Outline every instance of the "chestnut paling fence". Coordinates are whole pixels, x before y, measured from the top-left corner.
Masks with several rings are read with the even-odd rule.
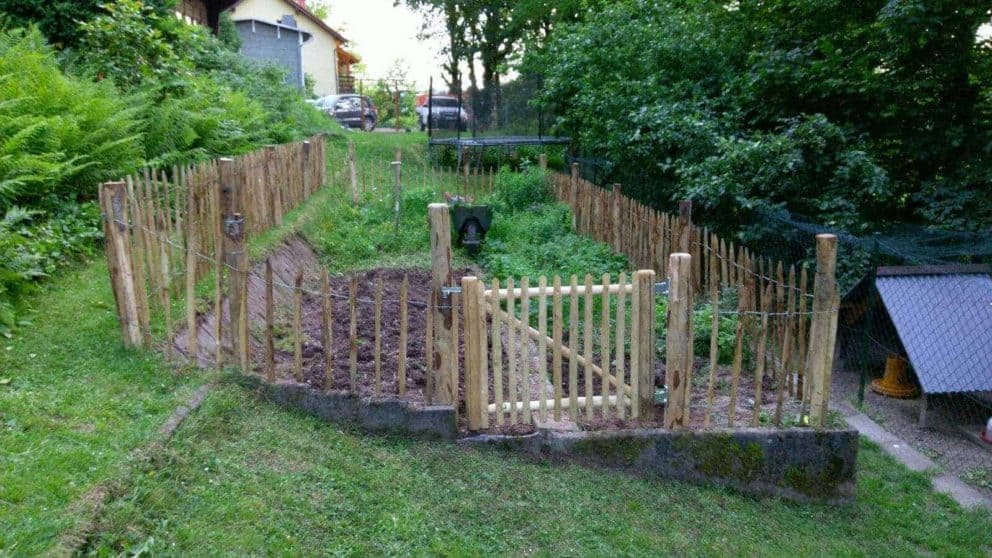
[[[432,350],[432,314],[426,312],[429,301],[410,298],[408,277],[389,285],[381,279],[352,277],[334,290],[326,272],[305,276],[303,267],[286,260],[250,262],[246,243],[282,223],[286,215],[324,187],[336,188],[357,203],[373,203],[394,194],[397,214],[403,188],[399,150],[394,161],[358,160],[352,143],[343,158],[330,157],[324,135],[298,143],[268,147],[242,156],[165,170],[151,169],[99,187],[99,198],[104,215],[105,251],[123,339],[127,347],[151,348],[160,337],[168,359],[182,357],[200,366],[237,367],[246,373],[257,373],[272,381],[287,377],[329,390],[365,391],[372,395],[406,395],[411,364],[407,358],[407,348],[419,342],[428,355]],[[469,172],[454,178],[437,169],[421,169],[413,175],[434,185],[449,184],[454,191],[479,195],[492,190],[493,172]],[[320,313],[318,340],[303,327],[309,312]],[[421,339],[410,338],[412,312],[421,314]],[[425,401],[432,402],[434,375],[426,375]],[[397,321],[386,323],[383,310],[395,310]],[[346,348],[335,355],[335,340],[347,339]],[[372,367],[360,367],[369,346]],[[335,370],[343,370],[346,379],[335,381]],[[387,367],[387,350],[395,363]],[[175,318],[180,305],[182,317]]]
[[[431,222],[446,235],[431,235],[435,262],[431,294],[424,300],[410,300],[406,278],[398,289],[376,280],[370,296],[361,296],[356,276],[339,292],[332,290],[325,272],[318,286],[306,288],[301,269],[273,269],[270,262],[249,265],[245,241],[281,223],[284,215],[326,184],[348,189],[355,203],[369,193],[362,176],[367,172],[374,190],[394,176],[396,202],[403,198],[400,166],[391,161],[359,162],[351,149],[328,184],[325,138],[318,138],[168,172],[148,171],[101,187],[107,237],[106,252],[124,340],[128,346],[152,346],[151,312],[163,315],[170,359],[178,349],[201,364],[232,365],[276,381],[276,353],[291,352],[290,376],[324,389],[367,390],[369,395],[408,395],[409,346],[423,346],[424,401],[463,405],[469,429],[548,420],[639,419],[648,416],[654,402],[656,361],[663,347],[668,398],[663,423],[670,428],[690,425],[788,424],[786,414],[801,418],[808,410],[814,425],[825,424],[838,302],[833,269],[837,239],[822,237],[812,294],[807,270],[774,265],[691,224],[691,207],[684,203],[678,216],[667,215],[577,178],[553,174],[555,194],[572,207],[577,231],[607,243],[642,270],[618,277],[520,278],[493,281],[490,288],[467,276],[456,290],[450,275],[450,221]],[[493,173],[468,171],[455,180],[468,192],[482,196],[494,190]],[[695,336],[707,328],[693,327],[693,316],[710,321],[709,361],[701,367],[694,357]],[[359,345],[371,344],[374,363],[366,389],[359,385]],[[212,279],[211,319],[197,309],[197,290],[207,278]],[[302,328],[309,308],[320,315],[320,340],[310,340]],[[289,348],[276,349],[279,312],[287,315]],[[656,278],[667,278],[667,314],[655,312],[662,286]],[[410,339],[410,309],[420,311],[426,323]],[[185,318],[173,323],[173,302],[185,296]],[[363,305],[375,316],[367,331],[358,331]],[[383,308],[398,308],[399,321],[383,324]],[[347,338],[347,354],[334,354],[335,338]],[[334,369],[345,362],[346,381],[334,383]],[[383,358],[384,342],[396,358],[388,371]],[[734,346],[728,356],[723,353],[729,323]],[[335,326],[335,312],[347,312],[346,327]],[[709,314],[694,311],[696,298],[709,304]],[[253,306],[247,293],[253,288],[264,293]],[[314,358],[321,359],[322,379],[313,375]],[[172,342],[185,326],[185,346]],[[419,176],[451,179],[436,170]],[[447,271],[436,255],[447,252]],[[201,336],[211,346],[199,348]]]

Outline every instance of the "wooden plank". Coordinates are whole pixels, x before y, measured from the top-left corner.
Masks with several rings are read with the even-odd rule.
[[[187,186],[186,191],[188,217],[185,222],[186,250],[186,267],[185,271],[186,293],[185,297],[186,307],[187,348],[191,362],[195,367],[198,363],[199,346],[196,307],[197,255],[199,248],[196,236],[197,232],[193,215],[195,209],[193,191]]]
[[[781,345],[781,356],[780,373],[778,378],[776,400],[776,407],[774,417],[774,423],[777,427],[782,425],[783,408],[787,385],[787,377],[791,377],[791,366],[793,339],[792,315],[794,300],[793,290],[789,289],[789,294],[785,309],[785,316],[780,318],[783,323],[784,330],[783,339]]]
[[[641,337],[639,329],[641,322],[640,318],[641,308],[640,284],[636,279],[636,271],[632,281],[633,289],[631,295],[631,326],[630,338],[631,342],[630,363],[631,411],[631,418],[636,419],[641,418],[641,402],[638,396],[640,392],[640,362],[639,358]]]
[[[140,192],[136,190],[133,176],[128,176],[126,180],[126,190],[130,203],[126,205],[132,214],[131,221],[134,225],[134,233],[132,237],[134,245],[132,250],[133,258],[133,270],[135,281],[135,294],[139,316],[140,328],[144,347],[149,350],[152,346],[152,339],[150,327],[150,316],[149,299],[146,280],[149,270],[146,262],[148,241],[146,232],[144,228],[143,203],[139,198]],[[110,238],[106,234],[104,238]]]
[[[713,408],[719,361],[719,335],[720,313],[720,286],[722,277],[719,271],[720,267],[718,250],[719,250],[717,238],[714,234],[711,240],[710,260],[712,272],[709,277],[709,281],[711,313],[711,332],[709,356],[710,360],[709,370],[710,374],[707,390],[707,403],[704,418],[704,428],[709,428],[711,424],[711,417]]]
[[[728,427],[732,427],[735,425],[740,377],[743,364],[743,349],[745,322],[745,315],[747,304],[746,300],[749,298],[748,292],[742,289],[739,293],[738,315],[735,333],[735,345],[730,393],[730,400],[728,408]],[[749,280],[748,284],[753,282]]]
[[[452,310],[451,314],[452,318],[452,336],[453,342],[451,346],[450,360],[451,364],[450,371],[450,375],[448,379],[451,391],[449,395],[455,409],[457,417],[459,399],[458,398],[459,376],[460,371],[459,362],[459,319],[459,311],[462,307],[461,297],[459,293],[454,293],[451,298]]]
[[[374,394],[377,398],[381,396],[381,389],[382,371],[381,362],[382,336],[381,332],[382,312],[383,284],[381,278],[376,278],[374,298]]]
[[[293,296],[293,335],[294,357],[293,365],[294,375],[294,379],[299,383],[303,383],[304,379],[303,374],[302,349],[303,342],[302,319],[303,283],[303,273],[300,269],[295,278]]]
[[[273,274],[272,264],[270,259],[266,259],[265,266],[265,292],[266,346],[266,377],[268,382],[274,383],[276,379],[275,374],[275,354],[274,331],[275,312]]]
[[[608,286],[611,284],[611,277],[609,273],[605,273],[602,277],[603,292],[601,296],[600,339],[600,366],[604,373],[608,373],[610,369],[610,365],[611,361],[610,357],[611,345],[610,324],[611,304]],[[610,391],[610,382],[604,379],[601,383],[601,392],[600,394],[603,398],[604,404],[601,410],[604,419],[609,415]],[[617,394],[622,398],[624,390],[618,389]]]
[[[808,386],[805,380],[806,375],[807,353],[808,346],[807,339],[807,328],[806,324],[807,304],[808,299],[807,292],[808,280],[807,269],[804,264],[800,270],[800,274],[798,298],[797,334],[799,351],[798,354],[796,388],[797,397],[805,404],[808,400],[806,392]]]
[[[328,273],[327,269],[323,269],[321,275],[321,291],[323,331],[322,339],[323,349],[325,357],[324,384],[325,391],[333,390],[334,378],[333,330],[333,306]]]
[[[239,276],[240,280],[240,286],[239,295],[241,298],[240,304],[241,312],[237,326],[237,330],[240,350],[239,354],[240,366],[243,374],[251,373],[248,316],[248,297],[249,269],[247,265],[243,267]]]
[[[511,404],[509,422],[512,426],[518,422],[516,408],[516,404],[518,400],[517,377],[517,348],[515,339],[518,327],[514,322],[516,310],[516,302],[513,288],[514,282],[513,278],[508,278],[507,283],[510,293],[507,299],[507,311],[508,317],[507,338],[507,352],[508,360],[507,364],[508,380],[508,399]]]
[[[469,431],[479,431],[482,426],[482,415],[486,412],[481,400],[481,366],[484,359],[484,320],[480,297],[481,283],[476,277],[466,276],[461,281],[464,305],[465,335],[465,388],[466,414]],[[529,413],[529,409],[524,412]]]
[[[437,301],[433,290],[428,296],[428,306],[426,314],[425,349],[425,358],[431,359],[434,354],[434,341],[435,337],[434,318],[436,311]],[[433,405],[434,393],[434,382],[435,376],[432,372],[432,365],[428,362],[425,366],[425,373],[426,379],[425,394],[428,405]]]
[[[628,295],[632,290],[632,284],[622,286],[617,284],[611,284],[606,288],[600,284],[594,284],[589,290],[593,296],[602,295],[605,289],[609,294],[618,294],[622,289]],[[575,294],[582,296],[587,293],[587,287],[583,284],[575,285]],[[562,296],[570,296],[573,292],[573,288],[567,284],[562,287]],[[506,298],[512,289],[500,289],[496,295],[500,298]],[[539,295],[539,288],[526,288],[528,296],[533,297]],[[515,297],[522,297],[524,293],[524,289],[515,287],[512,291]]]
[[[500,320],[501,316],[499,309],[499,299],[494,299],[492,303],[496,306],[497,311],[491,313],[492,317],[491,336],[491,344],[494,399],[498,410],[496,413],[496,424],[500,425],[504,424],[504,412],[502,411],[504,398],[503,389],[503,366],[502,343],[502,329]],[[492,286],[492,292],[498,292],[500,284],[499,279],[493,279]]]
[[[579,307],[578,290],[577,285],[578,281],[577,276],[571,275],[570,308],[569,343],[576,347],[576,354],[577,352],[579,335],[578,331],[579,311]],[[570,404],[568,408],[570,418],[573,422],[577,420],[578,396],[578,360],[574,358],[569,358],[569,398]]]
[[[358,393],[357,372],[358,338],[357,333],[357,300],[358,280],[357,276],[352,275],[350,279],[349,288],[349,310],[350,314],[349,335],[349,388],[352,393]]]
[[[409,285],[408,274],[405,273],[401,286],[400,295],[400,321],[398,357],[397,375],[398,389],[398,394],[403,397],[406,393],[406,375],[408,348],[408,309]]]
[[[540,335],[538,342],[538,376],[539,380],[538,385],[539,392],[537,395],[540,401],[539,410],[539,418],[542,423],[547,420],[547,412],[545,387],[547,380],[547,281],[546,277],[541,275],[538,281],[539,285],[538,306],[538,328]]]
[[[531,362],[529,336],[530,303],[529,288],[529,277],[524,276],[521,280],[523,294],[521,298],[520,331],[520,347],[519,378],[521,383],[522,401],[531,401]],[[522,418],[523,424],[532,424],[532,417],[529,406],[525,406]]]
[[[766,348],[768,336],[770,303],[772,289],[772,285],[768,284],[762,298],[762,303],[760,321],[760,335],[756,351],[755,388],[755,400],[753,410],[751,426],[756,427],[759,425],[763,394],[763,381],[765,373],[766,353]]]
[[[593,280],[592,275],[588,274],[585,277],[585,295],[583,303],[584,309],[584,329],[583,344],[584,358],[586,363],[593,363],[593,330],[594,326],[593,311],[595,303],[592,291]],[[585,410],[587,419],[593,419],[593,408],[591,404],[594,393],[594,384],[592,368],[588,365],[584,367],[584,373],[586,405]]]
[[[357,206],[360,200],[359,195],[356,156],[356,151],[355,144],[349,141],[348,146],[348,150],[346,162],[349,172],[350,180],[352,205]]]
[[[553,296],[552,300],[553,310],[553,323],[552,327],[553,347],[552,363],[554,420],[559,423],[562,418],[562,343],[563,329],[562,288],[560,276],[555,275],[553,279]]]
[[[617,380],[618,389],[617,406],[617,412],[618,416],[621,420],[625,418],[626,412],[626,403],[624,399],[625,377],[625,351],[626,289],[622,288],[618,292],[616,323],[616,371],[615,375]],[[619,285],[626,286],[627,282],[627,277],[625,273],[621,273],[618,279]]]
[[[225,279],[224,274],[225,270],[224,261],[224,236],[222,232],[222,219],[221,210],[222,188],[218,180],[210,189],[213,200],[212,215],[214,219],[214,241],[215,253],[214,257],[215,267],[215,285],[214,310],[215,320],[214,337],[216,342],[215,349],[215,365],[218,370],[222,369],[224,364],[223,337],[223,304]]]

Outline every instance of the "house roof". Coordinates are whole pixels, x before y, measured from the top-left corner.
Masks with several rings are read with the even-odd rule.
[[[878,268],[876,287],[923,389],[926,394],[964,392],[992,391],[992,269],[986,266],[923,266],[919,267]]]
[[[355,53],[346,50],[339,45],[337,49],[339,61],[344,64],[353,64],[361,62],[360,56]]]
[[[348,41],[343,35],[329,26],[321,19],[311,12],[305,5],[293,0],[273,0],[283,2],[291,7],[297,12],[331,35],[336,39],[342,43],[347,43]],[[228,9],[237,7],[243,0],[238,0],[230,5]]]

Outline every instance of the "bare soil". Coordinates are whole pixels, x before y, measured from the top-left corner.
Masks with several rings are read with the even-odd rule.
[[[430,273],[424,270],[375,269],[354,273],[358,281],[357,298],[357,343],[356,392],[363,397],[398,398],[398,377],[400,322],[400,291],[405,276],[408,280],[408,335],[406,377],[407,393],[404,399],[421,404],[427,403],[425,372],[428,364],[425,353],[427,303],[430,292]],[[317,389],[349,389],[351,382],[350,357],[350,321],[349,286],[352,275],[332,277],[330,281],[332,301],[332,348],[333,375],[331,387],[326,385],[325,368],[328,356],[323,349],[323,315],[320,287],[321,266],[312,248],[303,239],[293,238],[274,251],[269,259],[273,266],[275,313],[275,370],[277,381],[294,379],[293,309],[295,276],[300,270],[304,274],[301,322],[303,332],[302,355],[302,381]],[[249,278],[248,297],[251,365],[253,373],[265,374],[265,262],[253,266]],[[198,364],[203,367],[215,366],[215,312],[198,315]],[[382,284],[380,383],[376,390],[374,297],[379,280]],[[234,357],[229,325],[229,305],[226,299],[223,307],[222,336],[225,359],[231,364]],[[175,337],[175,348],[188,355],[188,332],[184,329]],[[461,270],[454,273],[455,281],[468,274],[471,270]]]

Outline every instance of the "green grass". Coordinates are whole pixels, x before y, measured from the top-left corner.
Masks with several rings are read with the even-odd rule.
[[[645,555],[850,555],[899,556],[923,554],[970,556],[985,554],[992,548],[992,533],[985,515],[963,512],[945,497],[932,493],[926,476],[908,472],[867,442],[861,447],[857,503],[850,507],[789,504],[774,498],[757,499],[714,488],[640,478],[572,465],[550,466],[499,453],[462,450],[450,444],[363,435],[258,401],[249,393],[232,385],[214,393],[201,411],[182,428],[165,459],[169,466],[141,476],[128,496],[112,504],[94,547],[103,554],[144,548],[156,554],[243,554],[273,552],[285,555],[520,555],[524,554]]]
[[[0,554],[33,555],[50,551],[62,535],[89,520],[78,500],[95,486],[113,484],[117,489],[99,521],[88,550],[95,553],[344,555],[404,555],[551,554],[980,555],[992,552],[992,531],[987,513],[965,512],[944,496],[933,493],[927,476],[908,472],[870,444],[863,445],[859,462],[857,504],[847,507],[789,504],[773,498],[755,499],[724,490],[640,478],[575,466],[552,466],[497,453],[462,450],[451,444],[364,435],[256,400],[251,392],[224,382],[178,431],[176,438],[149,461],[133,459],[148,444],[171,411],[213,375],[171,368],[157,355],[122,350],[105,267],[97,262],[57,278],[34,300],[33,325],[0,349]],[[300,232],[316,245],[336,272],[381,265],[421,266],[427,263],[425,203],[445,187],[428,184],[409,188],[401,237],[393,237],[388,198],[370,189],[360,209],[352,209],[340,189],[329,188],[290,215],[284,227],[253,242],[256,256],[292,232]],[[405,147],[405,161],[423,159],[423,135],[353,135],[360,152],[388,162],[397,141]]]
[[[71,505],[96,484],[126,475],[130,453],[146,444],[177,405],[186,400],[205,378],[170,369],[154,354],[123,350],[106,268],[100,262],[64,274],[45,287],[45,292],[29,300],[35,310],[28,316],[33,324],[0,345],[0,400],[0,553],[36,554],[52,545],[60,534],[86,521],[85,509]]]

